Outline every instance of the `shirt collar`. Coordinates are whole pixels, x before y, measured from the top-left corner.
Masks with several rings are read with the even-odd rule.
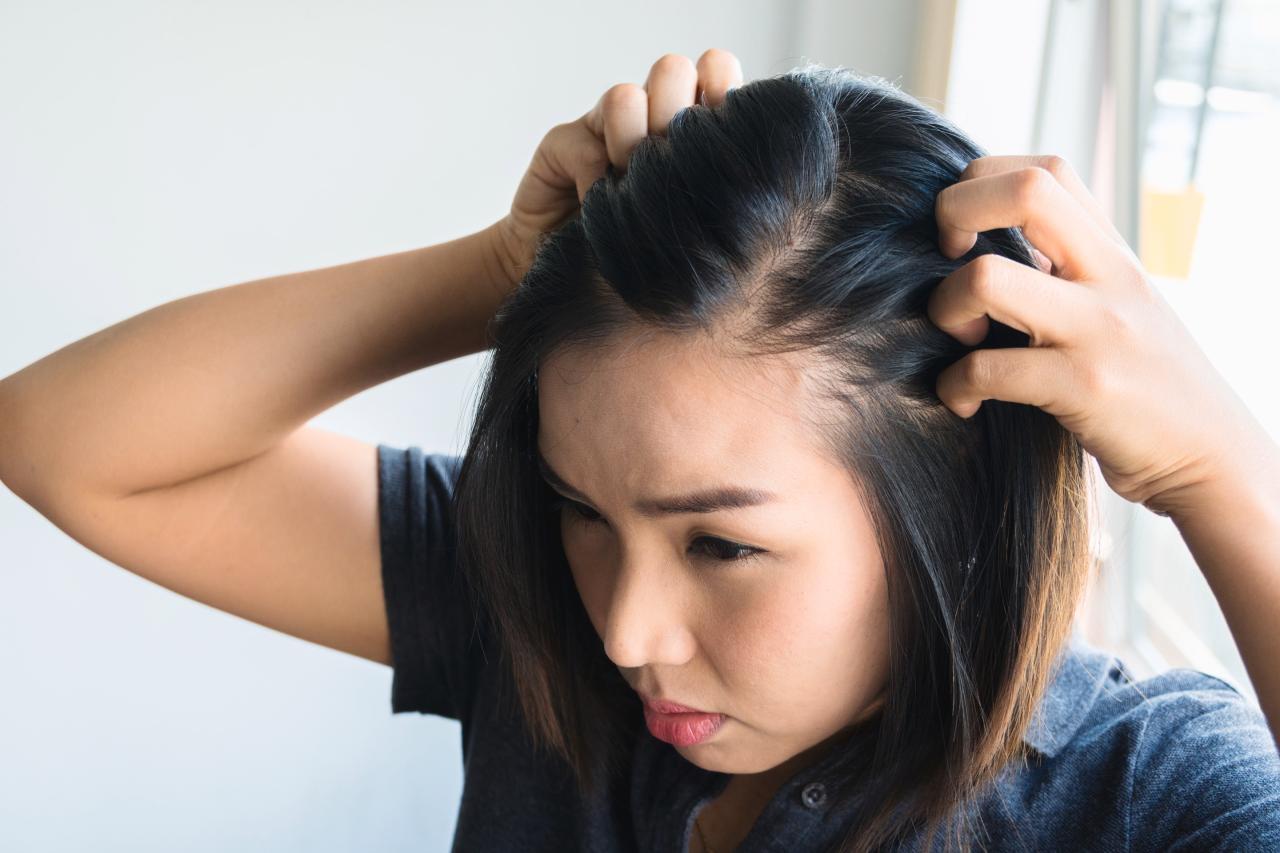
[[[1053,757],[1073,738],[1117,668],[1122,668],[1114,656],[1089,645],[1076,629],[1064,646],[1055,662],[1053,674],[1023,738],[1025,744],[1045,757]]]

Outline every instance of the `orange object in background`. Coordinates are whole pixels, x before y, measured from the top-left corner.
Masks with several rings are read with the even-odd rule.
[[[1204,194],[1191,183],[1180,190],[1172,191],[1144,185],[1142,189],[1139,235],[1140,258],[1145,268],[1154,275],[1180,279],[1188,278],[1204,201]]]

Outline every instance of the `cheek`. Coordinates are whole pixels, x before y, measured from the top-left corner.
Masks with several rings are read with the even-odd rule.
[[[882,567],[827,563],[789,566],[779,574],[777,582],[761,588],[729,616],[731,621],[720,623],[719,666],[723,672],[738,673],[734,691],[763,712],[762,718],[837,725],[869,700],[882,681],[888,654],[888,610]],[[846,685],[844,690],[831,689],[836,685]]]

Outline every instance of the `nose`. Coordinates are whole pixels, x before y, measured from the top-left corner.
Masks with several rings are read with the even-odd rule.
[[[633,562],[619,567],[608,606],[603,633],[604,651],[612,662],[624,669],[659,664],[677,666],[687,663],[694,655],[696,642],[686,616],[693,610],[686,585],[676,580],[672,571],[651,561],[646,565]]]

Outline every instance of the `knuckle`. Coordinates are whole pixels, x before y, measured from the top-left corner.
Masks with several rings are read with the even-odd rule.
[[[572,126],[578,122],[562,122],[554,125],[543,135],[543,141],[553,143],[559,142],[564,137],[572,132]]]
[[[581,121],[575,122],[563,122],[552,127],[545,133],[536,152],[536,156],[544,156],[546,151],[570,151],[576,147],[576,141],[582,133],[591,133]]]
[[[1076,364],[1073,372],[1076,380],[1076,385],[1087,400],[1107,398],[1112,384],[1111,374],[1099,360],[1085,360]]]
[[[1044,196],[1052,192],[1057,181],[1050,172],[1039,166],[1030,166],[1017,170],[1014,174],[1013,181],[1015,202],[1023,209],[1035,206],[1042,200]]]
[[[1134,324],[1128,312],[1118,305],[1111,303],[1105,303],[1099,311],[1101,330],[1106,340],[1130,340],[1135,332]]]
[[[1003,280],[1004,266],[999,255],[988,253],[975,258],[970,264],[970,274],[967,279],[968,289],[971,295],[981,300],[985,300],[995,296]]]
[[[988,351],[979,349],[971,353],[961,360],[959,368],[959,378],[964,386],[979,389],[985,387],[993,377],[994,367]]]
[[[591,132],[584,121],[580,120],[561,122],[553,127],[545,134],[564,144],[568,144],[585,133]]]
[[[1043,169],[1060,182],[1075,175],[1074,170],[1067,160],[1062,156],[1054,154],[1049,154],[1040,158],[1039,163],[1039,167]]]

